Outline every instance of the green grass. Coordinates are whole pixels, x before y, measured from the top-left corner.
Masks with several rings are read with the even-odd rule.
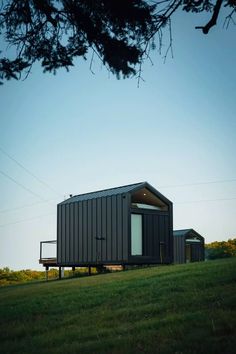
[[[92,354],[112,353],[119,354],[142,353],[179,354],[211,354],[235,353],[236,347],[236,258],[184,265],[156,267],[68,280],[5,287],[0,289],[0,352],[5,354],[12,353],[31,354],[35,353]]]

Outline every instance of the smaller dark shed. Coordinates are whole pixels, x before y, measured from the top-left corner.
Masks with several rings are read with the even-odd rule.
[[[193,262],[204,261],[204,237],[199,234],[193,229],[186,229],[182,230],[177,230],[173,232],[173,236],[174,248],[173,246],[174,254],[174,263],[184,263]]]

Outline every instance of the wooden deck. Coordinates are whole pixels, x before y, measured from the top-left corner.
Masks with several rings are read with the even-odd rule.
[[[57,263],[57,259],[55,258],[41,258],[40,260],[39,258],[39,263],[42,264],[44,265],[42,266],[58,266]]]

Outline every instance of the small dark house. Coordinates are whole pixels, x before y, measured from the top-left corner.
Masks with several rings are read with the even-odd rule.
[[[146,182],[143,182],[130,185],[74,196],[58,204],[57,215],[57,266],[88,266],[120,264],[123,265],[173,263],[173,246],[172,203],[154,188]]]
[[[184,263],[200,261],[204,261],[204,237],[197,233],[195,230],[191,229],[186,229],[182,230],[177,230],[173,232],[174,250],[174,263]]]

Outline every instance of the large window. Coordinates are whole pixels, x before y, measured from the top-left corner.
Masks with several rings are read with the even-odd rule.
[[[131,255],[142,255],[142,215],[138,214],[131,214]]]

